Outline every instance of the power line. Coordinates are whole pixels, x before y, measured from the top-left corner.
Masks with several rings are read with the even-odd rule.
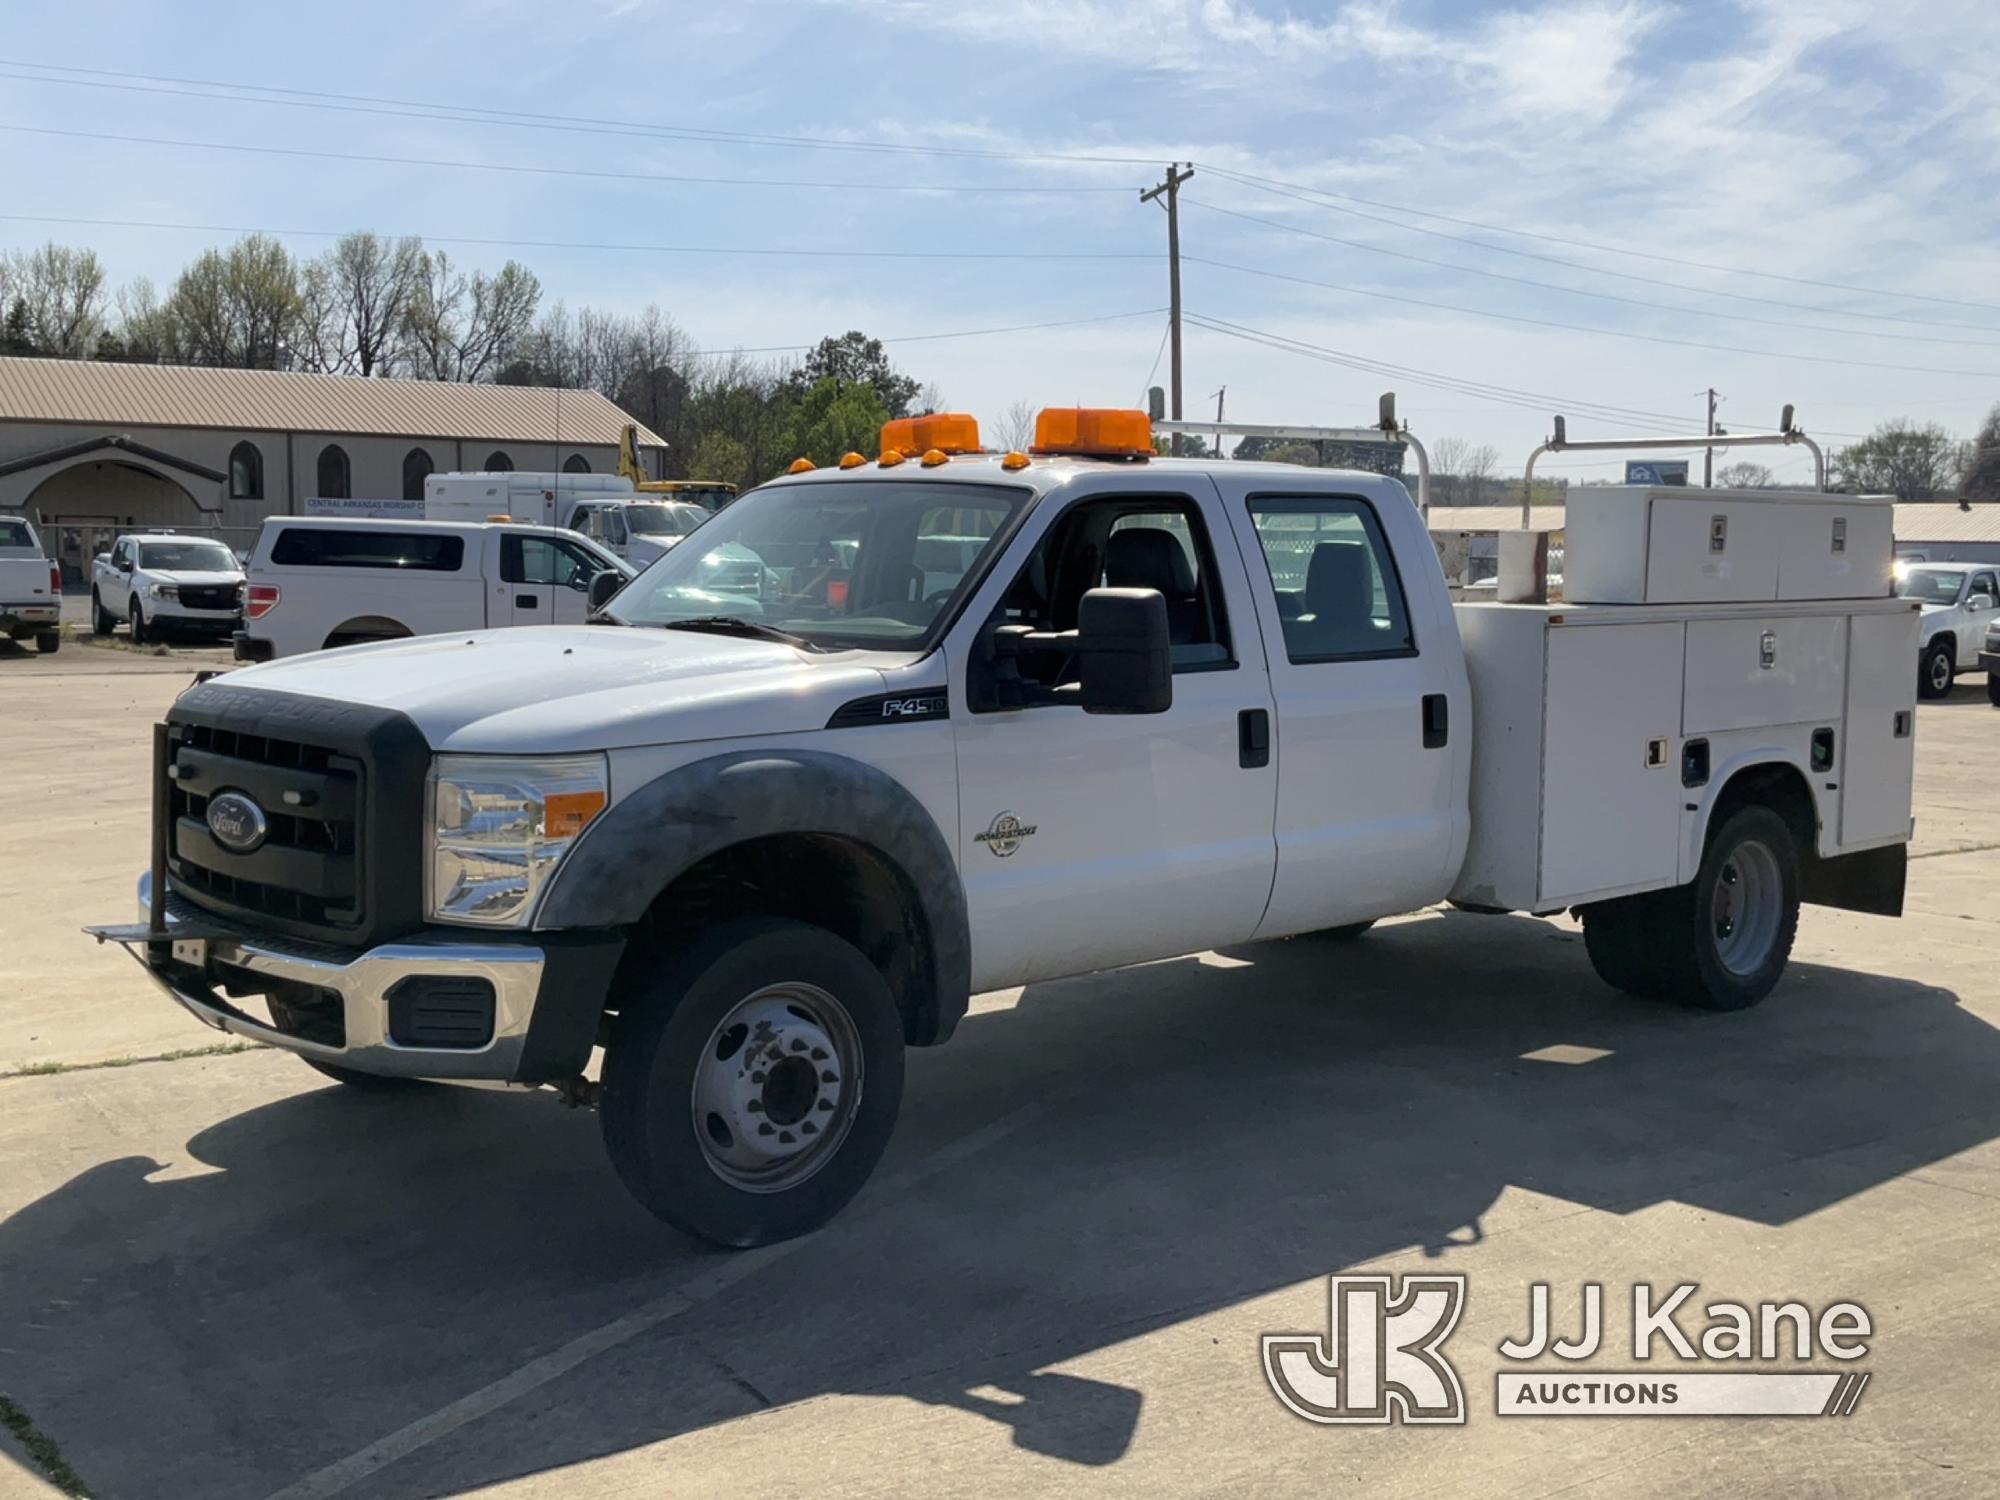
[[[1165,308],[1148,308],[1134,311],[997,327],[912,335],[888,336],[876,341],[884,344],[924,342],[1065,328],[1160,315]],[[816,343],[688,351],[683,357],[693,358],[741,354],[797,352],[818,347]]]
[[[2000,312],[2000,304],[1982,302],[1755,270],[1502,226],[1232,170],[1205,163],[1197,163],[1212,174],[1286,195],[1301,193],[1342,200],[1417,217],[1505,235],[1724,274],[1750,277],[1837,291],[1968,308],[1986,312]],[[1487,244],[1483,247],[1509,254],[1527,253]],[[1606,275],[1624,275],[1618,272],[1598,271]],[[1399,225],[1420,233],[1416,226]]]
[[[0,131],[142,146],[158,146],[360,163],[625,181],[814,190],[1042,195],[1055,194],[1123,193],[1130,190],[1123,186],[1041,185],[1028,186],[865,182],[754,178],[623,171],[341,152],[303,148],[115,134],[0,122]]]
[[[1596,327],[1419,298],[1329,282],[1189,255],[1183,257],[1187,262],[1250,275],[1342,292],[1375,300],[1395,302],[1497,320],[1573,332],[1703,350],[1842,367],[1955,376],[1991,380],[2000,379],[2000,372],[1906,365],[1718,344],[1625,330]]]
[[[436,243],[491,247],[665,254],[856,259],[1027,261],[1154,261],[1158,255],[1138,252],[949,251],[707,246],[547,240],[411,233],[413,237]],[[250,234],[335,239],[353,231],[193,223],[0,212],[0,221],[225,234]]]
[[[583,116],[566,116],[419,101],[47,64],[0,57],[0,67],[40,70],[28,73],[0,73],[0,78],[54,85],[295,108],[564,131],[574,133],[622,135],[732,145],[842,151],[996,161],[1038,161],[1088,165],[1153,166],[1149,158],[1080,153],[1035,152],[736,131],[710,127],[677,126]],[[51,73],[88,74],[84,77],[44,76]]]
[[[1370,253],[1445,269],[1456,273],[1481,276],[1518,285],[1692,317],[1721,319],[1788,329],[1827,333],[1843,337],[1865,337],[1986,348],[2000,348],[2000,340],[1956,339],[1928,335],[1846,329],[1829,326],[1700,309],[1572,287],[1461,264],[1327,234],[1307,228],[1192,199],[1186,201],[1205,210],[1280,231],[1301,235]]]

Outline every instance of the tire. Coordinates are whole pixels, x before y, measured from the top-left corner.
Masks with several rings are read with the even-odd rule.
[[[135,600],[130,604],[129,621],[130,638],[133,645],[144,644],[148,639],[141,605]]]
[[[36,638],[36,647],[39,654],[53,654],[59,650],[61,645],[61,636],[59,632],[50,631],[39,634]]]
[[[885,980],[858,950],[829,931],[796,922],[759,918],[730,922],[704,933],[657,973],[640,978],[613,1000],[620,1006],[607,1046],[600,1106],[605,1145],[622,1182],[651,1213],[691,1236],[730,1248],[787,1240],[822,1225],[850,1201],[869,1178],[890,1138],[900,1105],[904,1076],[903,1023]]]
[[[1933,700],[1944,698],[1950,692],[1956,669],[1955,649],[1949,642],[1937,642],[1925,648],[1921,656],[1918,686],[1918,697]]]
[[[2000,674],[1988,673],[1986,680],[1986,687],[1989,703],[2000,708]]]
[[[1371,930],[1375,923],[1374,919],[1318,930],[1306,935],[1320,941],[1337,942],[1351,942],[1358,939]]]
[[[93,588],[91,598],[92,624],[93,634],[100,637],[109,636],[115,628],[116,620],[103,606],[98,591]]]
[[[1738,809],[1712,830],[1696,879],[1690,885],[1594,905],[1582,911],[1587,952],[1598,975],[1613,987],[1641,997],[1671,999],[1696,1008],[1723,1011],[1744,1010],[1764,999],[1782,976],[1795,938],[1800,902],[1799,856],[1790,827],[1769,807],[1751,806]]]

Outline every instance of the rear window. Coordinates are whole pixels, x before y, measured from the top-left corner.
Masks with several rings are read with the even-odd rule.
[[[14,519],[0,519],[0,548],[32,548],[34,544],[28,527],[25,522]]]
[[[340,529],[288,528],[281,533],[271,552],[271,563],[280,566],[309,567],[342,567],[444,572],[457,572],[463,563],[463,539],[458,535]]]

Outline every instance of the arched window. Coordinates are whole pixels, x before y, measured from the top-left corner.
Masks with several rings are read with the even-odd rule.
[[[586,457],[580,454],[573,454],[564,462],[563,471],[569,473],[591,473],[590,465]]]
[[[489,454],[484,465],[485,472],[511,472],[515,467],[511,459],[502,451],[496,450]]]
[[[237,444],[232,451],[229,460],[229,482],[231,499],[264,499],[263,465],[260,451],[252,442],[244,441]]]
[[[402,497],[406,500],[421,501],[424,497],[424,480],[434,472],[434,463],[425,448],[417,447],[410,450],[403,460],[402,473]]]
[[[336,444],[329,444],[321,450],[317,464],[317,497],[330,499],[349,498],[351,494],[351,472],[349,459],[343,448]]]

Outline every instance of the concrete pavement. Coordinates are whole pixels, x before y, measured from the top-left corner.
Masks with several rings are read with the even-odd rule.
[[[811,1239],[735,1257],[695,1249],[632,1205],[603,1161],[594,1120],[539,1094],[438,1089],[399,1099],[355,1096],[268,1051],[0,1081],[0,1383],[100,1495],[695,1495],[803,1488],[820,1495],[1420,1493],[1986,1494],[2000,1487],[1990,1436],[2000,1298],[1989,1269],[2000,1242],[2000,1004],[1987,892],[2000,876],[2000,801],[1987,748],[2000,720],[1972,687],[1919,713],[1919,854],[1903,922],[1807,910],[1793,972],[1766,1005],[1740,1016],[1699,1016],[1622,999],[1597,985],[1569,923],[1425,913],[1337,949],[1303,939],[982,997],[950,1047],[912,1054],[903,1123],[877,1180],[843,1219]],[[83,1060],[211,1040],[152,994],[128,961],[71,936],[76,920],[124,910],[143,837],[142,797],[114,785],[176,682],[42,679],[27,690],[42,730],[0,724],[8,801],[32,812],[0,835],[0,871],[39,847],[65,850],[45,879],[9,885],[4,910],[33,914],[0,1011],[0,1054]],[[1702,1283],[1697,1299],[1859,1301],[1874,1317],[1866,1401],[1846,1420],[1497,1419],[1492,1412],[1498,1341],[1525,1332],[1528,1284],[1550,1282],[1563,1329],[1587,1280],[1623,1307],[1632,1281]],[[1470,1300],[1449,1346],[1472,1410],[1464,1429],[1313,1427],[1282,1411],[1259,1372],[1260,1334],[1325,1330],[1327,1273],[1354,1268],[1464,1272]],[[79,797],[103,795],[103,828],[59,821]],[[1612,1315],[1601,1369],[1632,1368]]]

